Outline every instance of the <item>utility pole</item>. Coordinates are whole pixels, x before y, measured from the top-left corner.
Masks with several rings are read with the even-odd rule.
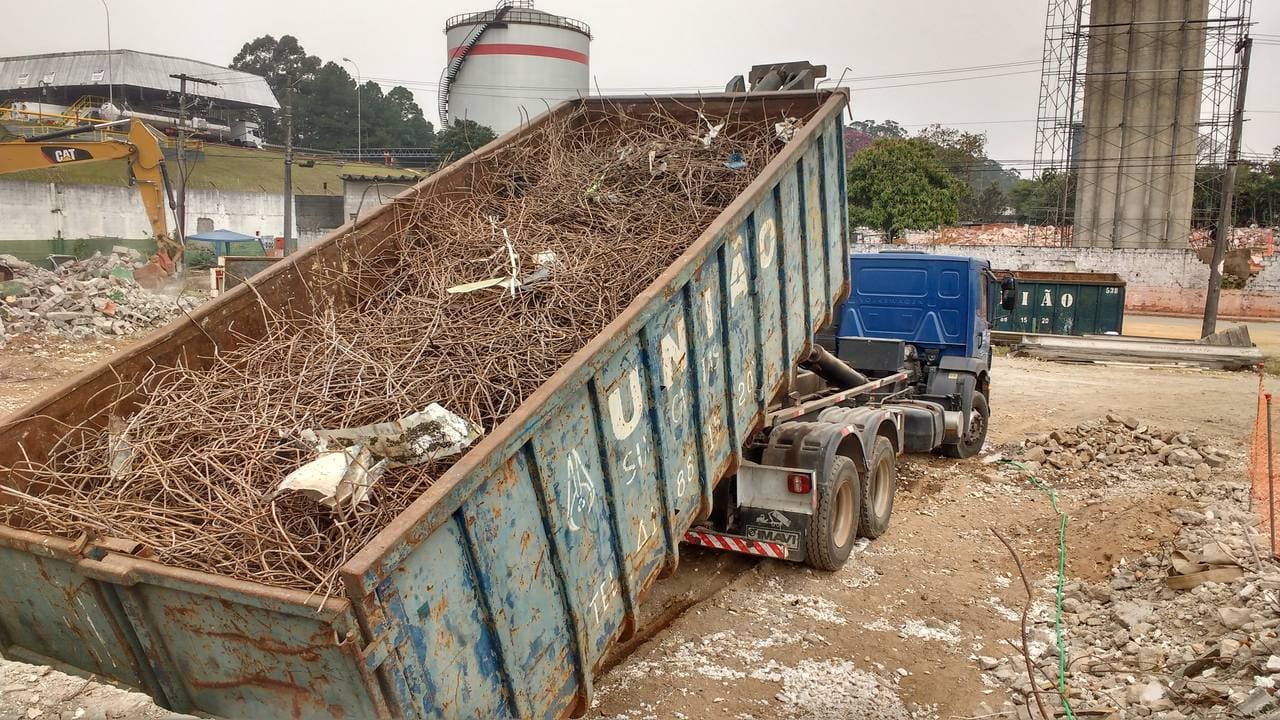
[[[361,96],[362,74],[358,65],[354,61],[347,57],[343,57],[343,61],[349,63],[356,69],[357,75],[357,86],[356,90],[357,106],[357,162],[362,161],[362,105]]]
[[[106,0],[101,0],[106,16],[107,46],[107,78],[109,97],[109,103],[114,109],[114,99],[113,84],[114,80],[113,69],[113,57],[111,35],[111,22],[109,9]]]
[[[1246,36],[1236,48],[1241,55],[1241,76],[1233,113],[1228,152],[1222,187],[1220,214],[1216,228],[1214,249],[1210,269],[1201,337],[1215,333],[1221,289],[1222,270],[1233,222],[1232,211],[1234,188],[1239,160],[1243,119],[1252,45],[1252,38]]]
[[[176,205],[177,225],[177,244],[185,250],[186,188],[188,174],[185,159],[185,144],[187,131],[186,110],[186,100],[187,82],[217,86],[217,82],[199,78],[183,73],[169,75],[180,82],[179,122],[178,133],[177,160],[178,172],[178,185]]]
[[[292,106],[293,98],[293,88],[291,83],[286,89],[285,122],[286,141],[285,146],[284,173],[284,252],[286,256],[293,254],[297,249],[295,240],[293,236],[293,189],[292,180],[293,146]]]

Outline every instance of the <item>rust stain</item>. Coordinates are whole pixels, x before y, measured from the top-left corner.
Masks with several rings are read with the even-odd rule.
[[[310,690],[292,683],[259,675],[249,675],[225,680],[208,680],[192,679],[191,684],[196,687],[204,689],[227,689],[245,686],[253,686],[285,691],[290,693],[303,694],[310,694]]]
[[[305,660],[314,662],[320,659],[320,651],[324,649],[313,646],[298,647],[276,641],[269,638],[254,638],[243,634],[228,632],[216,632],[192,628],[187,628],[194,634],[244,644],[251,645],[265,652],[293,656],[299,656]]]

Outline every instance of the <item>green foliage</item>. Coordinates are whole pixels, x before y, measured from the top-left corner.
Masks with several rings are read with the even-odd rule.
[[[1006,197],[1018,180],[1018,173],[1004,169],[997,161],[986,157],[986,135],[963,131],[934,124],[920,131],[918,136],[933,146],[937,160],[962,183],[960,198],[960,218],[967,221],[990,222],[998,219],[1008,201]]]
[[[926,229],[956,222],[959,216],[959,200],[964,186],[939,161],[935,147],[924,138],[898,139],[880,139],[857,155],[850,164],[848,174],[848,200],[851,225],[878,228],[891,240],[907,229]]]
[[[1068,188],[1067,209],[1068,216],[1073,212],[1075,199],[1074,195],[1075,185],[1070,175],[1046,170],[1039,178],[1018,180],[1009,193],[1009,200],[1016,212],[1018,222],[1039,225],[1049,225],[1058,224],[1061,213],[1062,189],[1064,182],[1071,182]]]
[[[848,127],[867,135],[873,139],[901,139],[907,137],[907,132],[895,121],[886,119],[883,123],[868,119],[870,120],[852,121]]]
[[[439,157],[442,164],[456,160],[485,145],[496,137],[495,133],[488,128],[470,120],[455,120],[453,126],[437,134],[434,149]]]
[[[290,102],[293,106],[295,142],[303,147],[327,150],[351,149],[358,145],[358,124],[363,134],[363,145],[367,147],[397,147],[432,148],[435,138],[433,125],[424,118],[422,109],[414,100],[412,92],[399,85],[384,94],[379,84],[369,81],[360,86],[358,101],[356,82],[342,65],[307,54],[295,36],[285,35],[278,39],[265,35],[244,45],[231,64],[232,68],[263,76],[282,103]],[[266,138],[271,142],[283,144],[283,110],[259,112],[259,120]]]

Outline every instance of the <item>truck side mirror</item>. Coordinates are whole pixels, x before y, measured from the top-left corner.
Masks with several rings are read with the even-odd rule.
[[[1013,311],[1017,303],[1017,285],[1016,280],[1012,277],[1008,277],[1001,281],[1001,300],[1000,304],[1002,308],[1007,311]]]

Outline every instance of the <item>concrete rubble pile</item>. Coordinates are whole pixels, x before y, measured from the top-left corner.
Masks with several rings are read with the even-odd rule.
[[[1108,466],[1129,462],[1190,468],[1195,479],[1201,481],[1207,480],[1215,468],[1220,468],[1227,462],[1228,454],[1195,434],[1156,430],[1145,425],[1135,418],[1113,415],[1079,424],[1075,428],[1032,436],[1026,440],[1017,460],[1029,473],[1049,476],[1093,466]]]
[[[121,336],[140,332],[166,323],[183,310],[190,310],[198,304],[197,298],[159,294],[146,289],[135,280],[134,272],[151,266],[141,254],[129,248],[117,247],[110,254],[95,253],[93,257],[64,264],[55,271],[47,270],[8,255],[0,255],[0,265],[9,269],[14,279],[0,282],[0,338],[25,333],[48,333],[76,339],[92,335]]]
[[[1030,449],[1060,446],[1053,453],[1069,452],[1066,440],[1074,441],[1074,458],[1086,440],[1096,445],[1099,432],[1121,436],[1108,457],[1117,458],[1098,472],[1107,476],[1109,488],[1088,493],[1101,503],[1119,493],[1173,494],[1186,501],[1168,512],[1180,528],[1172,544],[1116,563],[1105,582],[1073,581],[1068,574],[1061,605],[1067,693],[1076,717],[1183,719],[1197,717],[1280,718],[1280,566],[1271,560],[1266,534],[1258,530],[1238,455],[1216,451],[1193,436],[1165,433],[1114,416],[1107,421],[1087,424],[1087,430],[1052,433],[1055,437]],[[1035,583],[1037,596],[1030,613],[1027,643],[1039,690],[1050,713],[1059,708],[1059,653],[1055,629],[1056,572]],[[1018,717],[1037,717],[1025,660],[1013,638],[1004,658],[975,657],[990,683],[1008,688]],[[1222,474],[1207,460],[1231,462]],[[1063,469],[1065,477],[1081,471]],[[1193,464],[1192,451],[1202,459]]]

